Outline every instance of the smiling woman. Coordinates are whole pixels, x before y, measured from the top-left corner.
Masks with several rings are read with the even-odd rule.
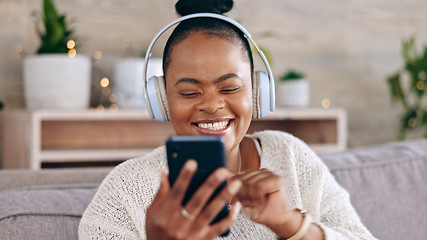
[[[237,159],[239,144],[246,133],[252,118],[252,97],[251,70],[249,60],[242,57],[241,49],[233,42],[223,38],[210,35],[206,32],[195,32],[175,46],[170,55],[169,66],[165,69],[166,77],[166,89],[172,126],[178,135],[219,135],[224,137],[226,151],[230,159]],[[225,121],[228,123],[226,128],[215,130],[197,127],[199,123],[205,123],[212,124]],[[237,166],[237,161],[229,162],[229,165]],[[182,78],[195,80],[182,82]]]
[[[227,169],[221,168],[212,173],[185,205],[180,205],[197,167],[195,160],[187,160],[172,188],[168,181],[165,147],[160,147],[148,155],[125,162],[114,169],[104,181],[82,218],[78,234],[81,239],[105,238],[136,239],[215,239],[227,229],[231,229],[228,239],[325,239],[375,239],[361,222],[349,201],[348,193],[339,186],[320,159],[304,143],[290,135],[282,132],[268,131],[246,135],[253,118],[258,118],[259,101],[264,100],[270,104],[266,110],[274,109],[274,102],[266,100],[258,92],[260,88],[268,92],[275,85],[260,87],[259,79],[265,79],[273,85],[272,75],[267,63],[268,74],[254,73],[252,55],[248,40],[250,35],[231,21],[218,14],[224,13],[231,9],[233,2],[229,0],[212,0],[206,1],[182,0],[177,3],[177,11],[183,15],[190,13],[209,12],[215,15],[192,15],[180,20],[164,48],[163,65],[164,77],[146,80],[146,100],[151,111],[159,111],[160,106],[152,103],[161,98],[164,115],[159,120],[170,120],[177,135],[219,135],[224,139]],[[210,223],[227,202],[230,206],[229,216],[214,224]],[[208,197],[225,181],[225,186],[210,202]],[[150,88],[148,84],[153,84],[159,88]],[[239,206],[243,206],[242,214]]]

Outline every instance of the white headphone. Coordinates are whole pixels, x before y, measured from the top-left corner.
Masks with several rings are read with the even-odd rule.
[[[264,54],[256,44],[247,30],[237,22],[232,19],[219,14],[209,13],[198,13],[184,16],[173,21],[167,25],[154,37],[147,50],[145,58],[144,71],[144,88],[143,90],[145,103],[150,117],[158,121],[169,121],[170,119],[168,104],[166,94],[165,82],[163,76],[153,76],[147,79],[147,73],[148,63],[151,56],[151,52],[154,45],[163,33],[176,24],[188,19],[206,17],[219,19],[229,23],[241,30],[249,41],[254,46],[262,60],[266,68],[267,72],[259,71],[254,72],[252,84],[253,86],[253,119],[258,119],[266,117],[269,113],[274,111],[275,107],[275,101],[274,78],[270,67]]]

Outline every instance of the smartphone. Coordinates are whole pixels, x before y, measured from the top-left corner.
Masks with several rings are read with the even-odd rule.
[[[166,144],[167,157],[169,170],[169,181],[172,188],[183,166],[188,159],[193,159],[197,161],[198,166],[197,170],[192,179],[182,202],[182,206],[186,205],[196,191],[204,182],[212,172],[221,167],[226,167],[226,162],[223,139],[218,136],[174,136],[167,139]],[[228,215],[228,204],[226,204],[219,214],[212,222],[211,224],[218,222]],[[219,193],[226,184],[224,181],[213,194],[208,201],[209,202]],[[226,236],[229,234],[229,230],[223,234],[220,236]]]

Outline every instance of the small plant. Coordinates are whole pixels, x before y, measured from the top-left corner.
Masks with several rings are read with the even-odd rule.
[[[280,77],[280,80],[284,81],[295,80],[300,80],[305,78],[305,77],[304,73],[296,71],[297,70],[290,70],[284,74]]]
[[[408,40],[402,42],[402,54],[404,61],[404,66],[387,79],[392,99],[394,103],[400,103],[403,108],[403,112],[401,116],[401,123],[398,138],[401,140],[405,139],[407,135],[410,131],[420,131],[424,133],[424,137],[427,137],[427,103],[425,97],[425,87],[427,83],[427,46],[424,46],[423,51],[418,53],[415,47],[415,38],[411,38]]]
[[[40,18],[37,18],[36,23],[36,29],[39,36],[41,40],[41,45],[37,52],[38,54],[55,53],[66,53],[75,46],[67,46],[67,44],[71,39],[72,30],[68,29],[65,15],[59,15],[54,4],[53,0],[43,0],[43,12],[41,17],[43,21],[44,31],[40,28],[39,22]]]

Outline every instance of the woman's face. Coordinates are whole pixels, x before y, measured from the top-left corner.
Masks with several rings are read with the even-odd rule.
[[[249,60],[244,57],[240,48],[230,41],[216,36],[209,36],[200,32],[194,32],[173,47],[170,57],[170,63],[166,73],[166,86],[171,122],[178,135],[221,135],[225,141],[226,152],[229,153],[237,147],[249,128],[252,117],[252,94],[251,73]]]

